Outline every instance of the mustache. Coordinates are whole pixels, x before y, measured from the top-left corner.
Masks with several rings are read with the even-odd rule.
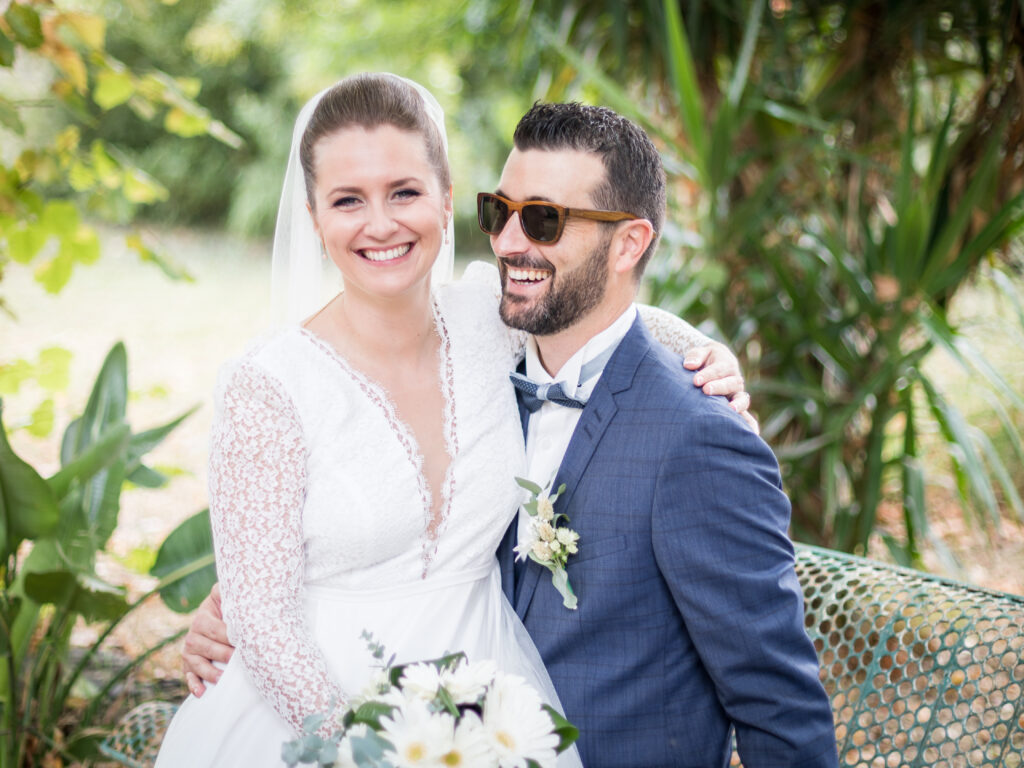
[[[544,259],[533,259],[517,256],[512,257],[497,257],[499,269],[505,269],[509,268],[547,270],[554,273],[555,269],[551,263]]]

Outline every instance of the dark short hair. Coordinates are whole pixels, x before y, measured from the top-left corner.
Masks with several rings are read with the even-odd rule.
[[[537,102],[521,119],[514,133],[514,146],[521,151],[534,149],[552,151],[567,149],[597,154],[602,160],[605,170],[605,180],[592,193],[594,204],[604,209],[629,212],[648,220],[654,228],[654,237],[638,263],[635,274],[639,278],[657,246],[664,222],[666,205],[666,178],[659,154],[647,134],[636,124],[608,108],[574,103],[541,103]]]
[[[445,193],[450,187],[450,170],[442,136],[434,122],[428,114],[422,97],[410,84],[395,76],[386,74],[366,73],[346,78],[329,89],[318,102],[304,132],[300,147],[300,155],[308,202],[313,208],[315,181],[314,152],[316,144],[323,138],[345,128],[356,126],[368,129],[387,125],[423,136],[429,160]]]

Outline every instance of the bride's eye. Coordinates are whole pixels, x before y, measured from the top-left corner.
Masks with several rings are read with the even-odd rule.
[[[395,197],[400,200],[411,200],[420,196],[421,192],[415,189],[409,188],[403,188],[395,191]]]
[[[332,207],[341,208],[352,207],[356,205],[360,202],[358,197],[352,196],[344,196],[339,198],[332,202]]]

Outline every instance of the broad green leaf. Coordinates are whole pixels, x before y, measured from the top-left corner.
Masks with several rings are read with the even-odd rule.
[[[159,472],[149,467],[142,464],[137,464],[126,476],[125,480],[135,486],[152,489],[161,488],[167,483],[168,478]]]
[[[47,292],[55,294],[60,292],[65,286],[69,280],[73,269],[73,260],[67,253],[61,253],[42,264],[35,270],[34,278],[43,286]]]
[[[133,459],[137,459],[144,455],[157,446],[163,439],[186,419],[197,410],[199,406],[195,406],[180,416],[165,424],[132,435],[129,450],[129,456]]]
[[[167,131],[186,138],[198,136],[206,133],[211,119],[206,115],[191,113],[179,107],[174,107],[168,111],[163,125]]]
[[[54,402],[52,398],[46,398],[31,412],[29,424],[25,428],[27,432],[35,437],[41,438],[49,435],[52,431],[55,423]]]
[[[117,620],[129,609],[122,590],[106,583],[94,576],[63,570],[28,574],[25,580],[25,591],[27,596],[40,604],[54,604],[81,615],[85,620],[91,622]]]
[[[100,437],[109,427],[124,421],[127,401],[127,359],[125,347],[122,342],[117,342],[108,353],[101,367],[83,414],[74,451],[75,455]]]
[[[579,730],[569,721],[556,710],[548,705],[543,705],[543,709],[551,719],[554,727],[553,731],[558,735],[560,741],[556,751],[561,752],[567,749],[579,739]]]
[[[103,549],[116,527],[120,510],[119,501],[126,474],[126,462],[118,459],[106,469],[102,470],[89,481],[83,507],[92,547],[96,551]]]
[[[96,85],[93,90],[92,95],[95,102],[105,110],[109,110],[129,100],[135,93],[134,79],[129,72],[116,72],[112,70],[106,70],[99,73],[96,78]]]
[[[57,500],[45,480],[27,463],[15,454],[8,441],[2,421],[2,403],[0,403],[0,498],[6,514],[7,544],[14,549],[22,539],[33,539],[47,537],[54,533],[59,520],[59,511]]]
[[[14,1],[3,16],[14,35],[16,41],[28,48],[33,49],[38,48],[44,41],[40,19],[37,13],[26,5]]]
[[[65,390],[70,384],[70,364],[72,357],[71,351],[61,347],[52,346],[42,349],[39,353],[36,374],[37,383],[44,389],[51,392],[57,392]]]
[[[49,478],[48,482],[56,497],[61,498],[66,494],[73,481],[84,482],[123,457],[129,444],[130,430],[126,424],[119,424],[110,428],[98,439],[61,468],[57,473]]]
[[[210,591],[216,580],[212,537],[208,510],[203,510],[184,521],[165,539],[158,552],[156,560],[149,573],[163,580],[159,590],[161,598],[172,611],[186,613],[193,611]]]

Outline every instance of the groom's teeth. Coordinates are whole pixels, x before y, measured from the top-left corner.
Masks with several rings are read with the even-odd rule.
[[[509,278],[518,282],[535,282],[543,280],[550,276],[551,272],[549,270],[527,269],[509,267],[508,272]]]
[[[410,243],[385,250],[373,250],[363,249],[361,252],[364,257],[375,262],[381,262],[395,259],[405,255],[411,248]]]

